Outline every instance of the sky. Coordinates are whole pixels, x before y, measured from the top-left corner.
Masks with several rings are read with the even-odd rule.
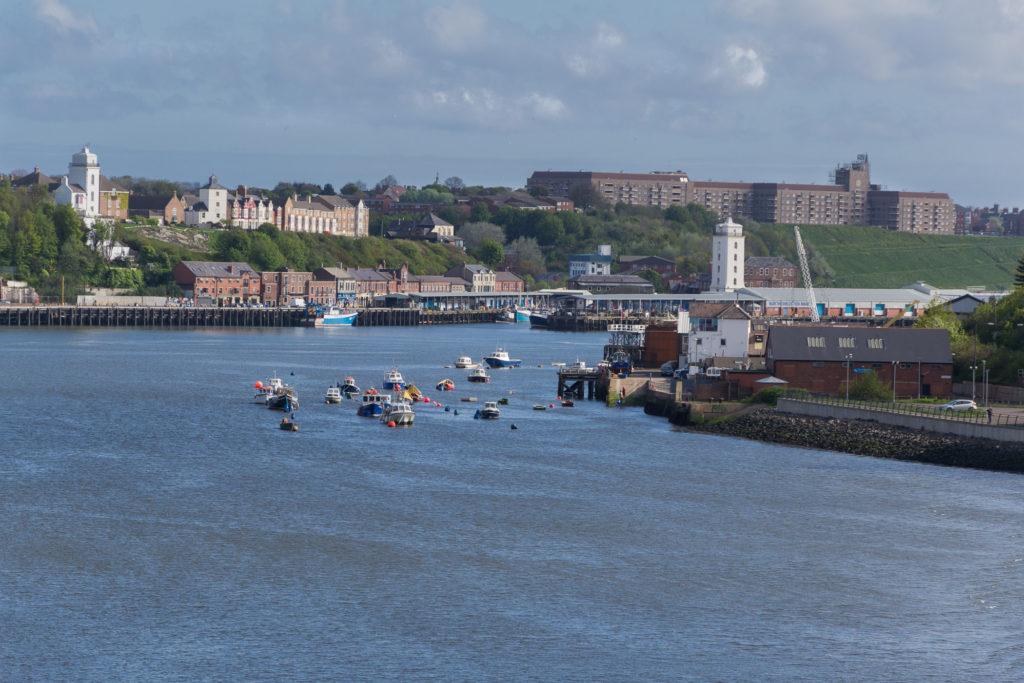
[[[281,181],[343,184],[360,180],[371,186],[390,173],[402,184],[421,186],[456,175],[469,185],[522,187],[534,170],[683,171],[696,180],[827,184],[835,166],[868,154],[872,181],[892,190],[947,192],[960,205],[1024,207],[1020,184],[1024,139],[1024,0],[685,0],[525,0],[490,2],[467,0],[286,0],[138,2],[134,0],[4,0],[0,28],[0,172],[39,169],[52,176],[65,173],[72,154],[87,144],[97,153],[103,174],[201,183],[214,173],[222,185],[272,187]]]

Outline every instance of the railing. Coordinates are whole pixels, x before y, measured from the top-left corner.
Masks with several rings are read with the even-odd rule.
[[[786,389],[778,397],[790,400],[894,414],[909,415],[959,422],[1024,429],[1024,416],[1019,415],[991,414],[986,410],[957,411],[953,410],[942,410],[937,406],[931,406],[909,403],[877,401],[869,401],[814,394],[802,390]]]

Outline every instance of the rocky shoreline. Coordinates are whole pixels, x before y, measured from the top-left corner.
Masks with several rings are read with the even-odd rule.
[[[792,415],[764,407],[729,419],[685,426],[690,431],[728,436],[801,447],[839,451],[853,454],[941,465],[1017,473],[1024,473],[1024,444],[1006,443],[987,439],[971,438],[886,425],[867,420],[853,420]]]

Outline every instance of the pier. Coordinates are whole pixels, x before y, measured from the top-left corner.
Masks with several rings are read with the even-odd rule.
[[[608,382],[607,372],[603,372],[597,368],[587,368],[583,369],[571,368],[565,368],[558,371],[558,386],[557,395],[563,398],[583,399],[585,394],[587,399],[601,398],[603,400],[607,396]],[[604,397],[599,396],[603,385]]]
[[[141,306],[80,306],[36,305],[32,306],[0,306],[0,326],[15,327],[47,327],[184,328],[225,327],[238,328],[300,327],[312,324],[303,308]],[[501,313],[495,309],[434,311],[404,308],[361,309],[354,324],[358,326],[407,326],[453,324],[494,323]]]

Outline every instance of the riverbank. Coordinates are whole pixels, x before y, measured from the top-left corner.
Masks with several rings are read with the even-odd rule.
[[[814,417],[785,414],[764,406],[729,419],[684,426],[689,431],[741,438],[800,447],[839,451],[853,454],[940,465],[1019,473],[1024,473],[1024,445],[991,440],[930,432],[880,424],[873,421]]]

